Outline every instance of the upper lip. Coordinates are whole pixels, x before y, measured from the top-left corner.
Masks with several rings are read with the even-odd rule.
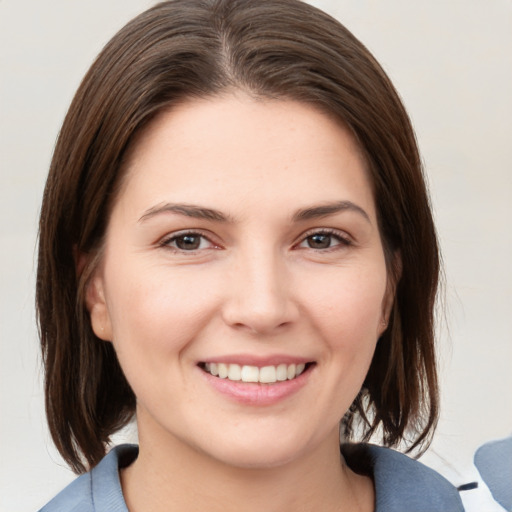
[[[199,363],[218,363],[233,364],[262,367],[269,366],[276,366],[280,364],[304,364],[314,362],[311,358],[296,356],[281,354],[270,355],[266,356],[245,354],[230,354],[228,355],[218,356],[209,358],[199,361]]]

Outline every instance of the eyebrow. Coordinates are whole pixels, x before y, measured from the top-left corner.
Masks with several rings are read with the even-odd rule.
[[[221,222],[233,222],[232,218],[218,210],[191,204],[173,203],[161,203],[145,211],[143,215],[139,218],[139,222],[143,222],[157,215],[164,213],[174,213],[193,218]],[[297,222],[320,218],[336,214],[345,211],[352,211],[358,213],[366,220],[371,223],[370,217],[364,209],[350,201],[336,201],[338,202],[329,203],[302,209],[295,212],[292,217],[292,222]]]
[[[292,217],[293,221],[302,221],[325,217],[328,216],[345,211],[351,211],[360,214],[366,220],[371,223],[368,213],[361,207],[350,201],[336,201],[338,202],[329,203],[299,210]]]
[[[213,209],[190,204],[162,203],[149,209],[139,218],[139,222],[143,222],[157,215],[164,213],[175,213],[189,217],[199,219],[226,222],[230,221],[230,218],[218,210]]]

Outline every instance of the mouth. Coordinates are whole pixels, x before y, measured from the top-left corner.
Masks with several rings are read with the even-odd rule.
[[[227,363],[203,362],[198,365],[204,372],[220,379],[225,379],[230,381],[259,384],[272,384],[294,380],[314,366],[314,362],[291,364],[282,363],[277,365],[258,366]]]

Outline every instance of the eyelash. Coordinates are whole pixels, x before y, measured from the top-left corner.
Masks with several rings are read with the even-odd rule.
[[[200,245],[204,239],[212,246],[207,248],[209,249],[213,248],[216,249],[220,247],[210,240],[210,238],[203,233],[198,231],[184,231],[182,232],[175,233],[170,236],[166,237],[159,242],[159,246],[179,253],[195,253],[202,249],[199,248],[188,250],[177,247],[174,247],[170,244],[180,239],[183,239],[187,237],[194,238],[200,238]]]
[[[317,252],[325,252],[335,250],[346,247],[350,246],[354,243],[347,235],[337,230],[333,229],[320,229],[318,230],[312,230],[306,233],[302,236],[301,240],[295,247],[299,246],[304,243],[306,243],[308,239],[316,235],[327,236],[336,240],[339,244],[325,248],[303,247],[305,248],[313,250]]]
[[[310,249],[316,252],[328,252],[350,246],[354,243],[348,236],[343,234],[339,231],[334,229],[317,229],[304,233],[299,242],[294,245],[294,249]],[[221,247],[216,245],[210,238],[200,231],[184,231],[175,233],[170,236],[166,237],[159,242],[159,246],[173,251],[179,253],[188,253],[193,254],[198,251],[203,250],[200,246],[205,239],[211,245],[205,249],[217,249]],[[308,240],[317,235],[329,237],[329,245],[334,238],[338,243],[332,246],[323,248],[307,247],[301,247],[302,244],[307,243]],[[170,244],[175,243],[179,240],[187,237],[194,238],[199,238],[199,247],[188,250]]]

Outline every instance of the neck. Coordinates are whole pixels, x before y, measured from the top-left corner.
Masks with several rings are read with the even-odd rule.
[[[373,511],[373,486],[370,479],[355,474],[346,465],[339,452],[338,433],[334,431],[325,444],[297,459],[273,468],[241,468],[225,464],[202,453],[174,438],[167,438],[165,442],[152,442],[154,438],[139,431],[139,456],[135,462],[121,473],[123,492],[130,512],[149,510],[160,512],[207,510],[228,512],[235,511],[253,512],[264,510],[269,512],[308,511]]]

